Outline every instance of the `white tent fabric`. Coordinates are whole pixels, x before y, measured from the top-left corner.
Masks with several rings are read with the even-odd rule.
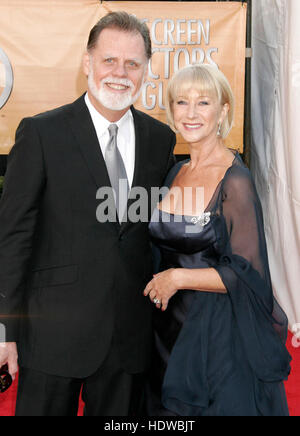
[[[270,266],[274,291],[279,302],[289,317],[290,328],[300,330],[300,152],[300,0],[253,0],[253,36],[252,45],[253,49],[252,70],[252,128],[253,138],[251,167],[263,206],[265,219],[265,227],[269,253]]]

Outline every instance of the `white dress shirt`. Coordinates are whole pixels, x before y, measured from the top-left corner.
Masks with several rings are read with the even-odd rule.
[[[91,102],[87,93],[85,96],[85,101],[88,108],[96,131],[100,146],[104,158],[105,160],[105,153],[110,137],[108,127],[112,124],[116,124],[118,128],[117,144],[124,163],[127,174],[130,190],[133,182],[135,163],[135,133],[133,116],[131,110],[128,110],[126,114],[116,123],[111,123],[97,111]]]

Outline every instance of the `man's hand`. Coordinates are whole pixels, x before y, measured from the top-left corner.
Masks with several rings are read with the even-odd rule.
[[[17,347],[16,343],[12,342],[8,342],[6,343],[0,343],[0,368],[5,365],[7,364],[8,366],[8,370],[14,381],[16,375],[18,371],[18,356]]]

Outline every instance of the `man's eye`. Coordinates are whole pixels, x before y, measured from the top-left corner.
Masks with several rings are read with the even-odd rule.
[[[138,68],[139,66],[139,64],[138,63],[134,61],[131,61],[128,63],[129,67],[134,68]]]
[[[105,59],[105,62],[108,63],[112,63],[113,61],[113,59],[112,58],[109,58]]]

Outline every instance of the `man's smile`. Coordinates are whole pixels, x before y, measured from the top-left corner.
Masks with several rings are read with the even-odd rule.
[[[106,83],[106,86],[113,90],[118,91],[127,91],[131,88],[129,86],[121,85],[123,84],[110,83]]]

